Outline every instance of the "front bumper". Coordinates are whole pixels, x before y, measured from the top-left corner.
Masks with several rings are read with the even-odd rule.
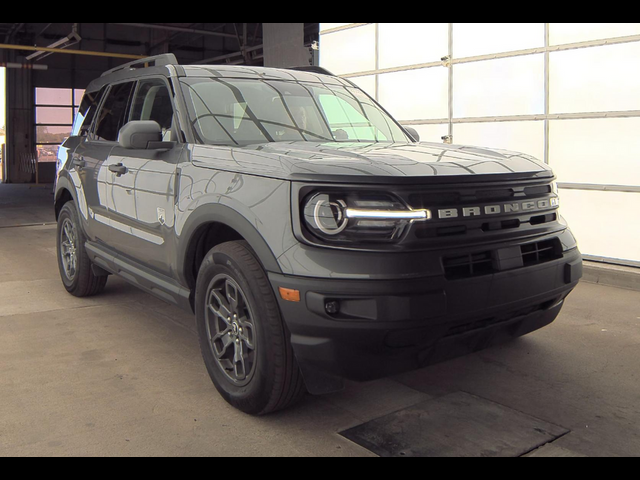
[[[538,265],[460,280],[450,281],[442,275],[406,280],[355,280],[300,277],[270,273],[269,277],[277,297],[283,317],[291,334],[291,342],[310,394],[321,394],[341,390],[344,379],[366,381],[407,371],[479,350],[528,333],[551,323],[559,313],[565,298],[576,285],[582,274],[582,260],[578,248],[563,253],[561,258]],[[300,302],[284,301],[279,294],[279,287],[300,290]],[[327,313],[327,303],[332,303],[330,311],[337,309],[337,313]]]

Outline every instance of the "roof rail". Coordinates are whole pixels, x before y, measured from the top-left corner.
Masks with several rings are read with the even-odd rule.
[[[304,66],[290,67],[287,69],[292,70],[303,71],[321,74],[332,76],[336,75],[322,67],[318,66],[308,65],[310,66]]]
[[[175,55],[171,53],[163,54],[139,59],[119,66],[105,72],[100,76],[103,77],[122,70],[128,69],[143,68],[155,66],[175,65],[179,64]]]

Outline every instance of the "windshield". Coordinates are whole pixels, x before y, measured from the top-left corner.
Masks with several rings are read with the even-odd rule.
[[[365,94],[357,88],[345,86],[265,79],[191,78],[181,80],[192,124],[199,141],[206,144],[243,146],[256,143],[289,141],[334,142],[399,142],[406,143],[410,141],[398,125]]]

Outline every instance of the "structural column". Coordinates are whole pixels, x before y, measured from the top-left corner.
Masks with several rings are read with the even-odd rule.
[[[35,145],[34,132],[34,91],[32,81],[32,71],[28,69],[8,68],[6,72],[6,177],[4,181],[8,183],[30,183],[35,181],[36,155],[33,145]],[[17,60],[9,59],[7,60],[22,63],[22,58]]]
[[[310,65],[310,54],[309,49],[304,46],[304,23],[263,23],[264,66],[269,67],[282,67],[305,66]]]

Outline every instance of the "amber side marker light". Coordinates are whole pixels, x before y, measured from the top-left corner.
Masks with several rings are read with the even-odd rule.
[[[279,287],[279,292],[282,299],[288,301],[295,302],[299,302],[300,300],[300,291],[293,289],[286,288],[282,287]]]

